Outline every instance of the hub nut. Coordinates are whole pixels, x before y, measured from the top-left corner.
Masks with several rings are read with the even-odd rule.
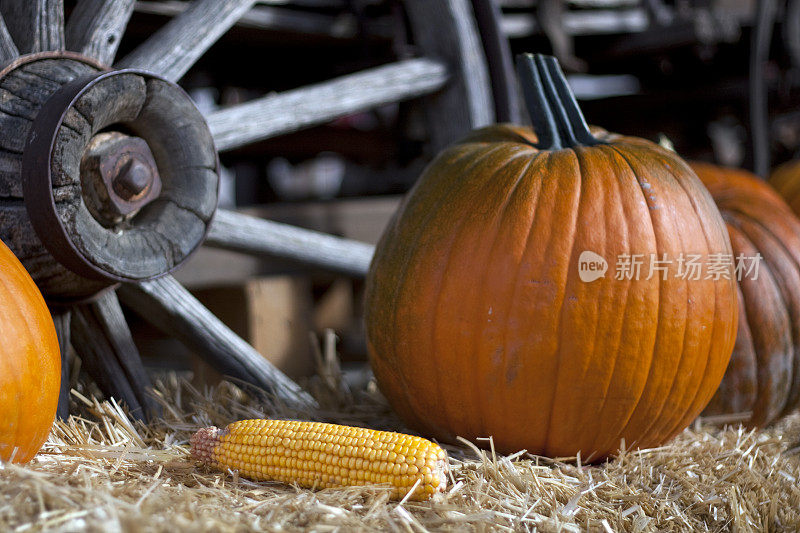
[[[104,226],[109,227],[133,218],[140,209],[159,196],[161,189],[161,182],[155,160],[149,147],[143,139],[126,135],[118,132],[106,132],[95,135],[88,145],[81,161],[81,179],[85,203],[94,217]]]

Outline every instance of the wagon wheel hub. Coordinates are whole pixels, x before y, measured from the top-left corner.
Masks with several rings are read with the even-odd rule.
[[[84,68],[91,71],[74,76],[52,89],[31,121],[21,154],[21,179],[25,208],[37,238],[57,264],[87,282],[77,296],[88,296],[104,286],[121,281],[140,281],[157,278],[180,266],[202,243],[217,205],[218,169],[216,149],[205,121],[187,94],[178,85],[148,72],[132,69],[105,71]],[[0,85],[13,83],[16,76],[28,84],[31,68],[42,73],[43,86],[29,89],[42,91],[59,79],[60,71],[77,69],[75,56],[32,58],[0,77]],[[44,285],[48,298],[75,297],[75,287],[69,287],[69,294],[61,294],[60,284]]]

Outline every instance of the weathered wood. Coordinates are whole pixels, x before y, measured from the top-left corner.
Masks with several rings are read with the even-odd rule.
[[[489,71],[496,119],[499,122],[521,123],[523,115],[521,103],[522,99],[517,88],[517,80],[515,72],[508,38],[503,34],[500,24],[502,13],[495,0],[471,0],[478,28],[480,33]]]
[[[3,0],[0,4],[0,10],[9,31],[21,53],[33,53],[43,51],[64,49],[64,23],[63,0]]]
[[[57,294],[63,296],[84,296],[102,288],[108,284],[87,281],[59,265],[47,251],[33,229],[23,199],[21,172],[22,164],[22,152],[33,121],[43,104],[63,85],[76,77],[96,72],[96,68],[80,61],[63,59],[41,59],[22,65],[0,79],[0,237],[16,254],[48,299]]]
[[[363,71],[306,87],[264,97],[212,113],[206,118],[218,149],[222,151],[242,146],[253,142],[329,121],[345,115],[384,104],[428,94],[440,89],[448,80],[447,68],[439,62],[428,59],[412,59]],[[453,116],[450,120],[459,120]]]
[[[182,14],[173,19],[127,56],[120,61],[119,67],[140,68],[154,72],[172,81],[179,80],[203,54],[254,4],[256,0],[196,0]]]
[[[208,246],[252,254],[264,255],[297,261],[313,266],[359,278],[365,277],[374,251],[374,246],[355,241],[266,220],[226,210],[218,210],[211,227],[206,242]]]
[[[146,420],[159,413],[158,405],[150,395],[149,390],[152,386],[132,337],[118,300],[113,290],[109,290],[100,294],[95,301],[74,307],[72,324],[73,346],[81,360],[83,366],[105,395],[126,403],[133,417]]]
[[[2,16],[0,16],[0,62],[6,62],[18,57],[19,53],[18,49],[8,29]]]
[[[61,380],[59,397],[56,417],[65,420],[69,417],[70,371],[69,359],[71,311],[65,307],[51,307],[50,310],[56,330],[58,338],[61,357]]]
[[[271,6],[256,6],[240,17],[234,26],[250,28],[266,31],[290,32],[307,35],[327,36],[337,38],[347,38],[356,37],[359,31],[358,22],[353,14],[348,12],[331,14],[309,11],[301,11],[285,7],[285,2],[274,2],[284,7]],[[143,13],[168,16],[175,16],[184,12],[189,4],[180,0],[169,1],[137,1],[135,8],[136,13]],[[325,6],[329,8],[335,6]],[[368,34],[373,35],[373,31]]]
[[[638,6],[642,4],[641,0],[570,0],[569,4],[577,8],[618,8]],[[536,7],[539,0],[498,0],[499,7],[512,8],[523,8]]]
[[[156,327],[177,338],[193,349],[210,364],[222,373],[261,387],[292,407],[305,408],[315,405],[313,398],[227,327],[170,275],[137,284],[124,284],[119,290],[123,302]]]
[[[473,129],[493,123],[495,119],[489,76],[481,41],[474,21],[470,0],[428,0],[404,2],[415,42],[424,56],[442,59],[449,66],[451,77],[445,90],[427,97],[426,115],[432,139],[431,149],[434,153],[457,140]]]
[[[215,208],[218,188],[217,158],[211,135],[202,116],[186,93],[170,82],[135,73],[114,71],[94,79],[75,100],[48,101],[44,111],[36,115],[37,135],[28,138],[22,163],[24,191],[31,223],[48,250],[62,265],[88,279],[131,280],[147,279],[166,273],[186,258],[201,243]],[[117,223],[96,219],[85,202],[106,196],[88,194],[98,183],[86,169],[82,155],[88,155],[86,148],[97,133],[113,124],[122,124],[150,146],[160,175],[161,193],[136,214],[133,224],[124,219]],[[29,157],[37,151],[51,150],[50,159]],[[41,179],[49,171],[52,185]],[[48,210],[51,195],[56,204]],[[48,188],[46,194],[38,191],[43,187]],[[32,203],[35,194],[40,199]]]
[[[110,65],[113,61],[123,34],[133,10],[135,0],[79,0],[66,25],[65,32],[66,48],[97,59],[102,63]]]
[[[96,68],[75,60],[60,58],[37,60],[21,66],[0,79],[0,203],[0,237],[12,248],[49,299],[81,297],[91,294],[111,283],[89,280],[76,274],[81,269],[65,268],[51,250],[75,250],[97,271],[114,279],[142,279],[162,274],[175,266],[200,244],[215,208],[218,183],[216,152],[204,119],[184,91],[164,81],[128,73],[108,73],[78,98],[57,129],[50,167],[58,223],[45,226],[41,235],[36,233],[31,215],[48,206],[49,198],[41,205],[23,202],[23,154],[34,120],[43,116],[42,105],[53,105],[52,95],[75,77],[97,72]],[[147,213],[137,218],[135,227],[105,228],[85,209],[80,167],[82,154],[93,135],[107,126],[123,122],[147,141],[154,149],[163,185],[163,197],[150,205]],[[63,226],[70,246],[45,246],[42,235],[53,237]],[[49,143],[49,137],[44,132],[36,141]],[[46,176],[45,172],[29,171],[25,175]]]
[[[647,11],[641,8],[625,9],[572,11],[564,12],[560,24],[565,35],[576,36],[603,35],[621,33],[637,33],[646,31],[650,26]],[[510,13],[502,15],[501,26],[504,34],[509,38],[524,38],[542,32],[544,28],[534,13]],[[670,28],[662,31],[674,32],[676,28]]]
[[[22,190],[19,176],[22,150],[34,119],[42,106],[61,86],[78,76],[84,75],[97,71],[92,66],[70,59],[42,59],[21,66],[0,79],[0,197],[22,198]]]

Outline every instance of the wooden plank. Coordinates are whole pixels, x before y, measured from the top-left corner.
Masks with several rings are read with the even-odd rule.
[[[564,12],[561,25],[565,34],[571,36],[603,35],[621,33],[638,33],[646,31],[650,26],[645,9],[633,9],[598,11],[600,10]],[[504,34],[509,38],[524,38],[541,32],[542,28],[533,13],[512,13],[502,15],[501,26]]]
[[[462,137],[473,129],[491,124],[495,121],[494,106],[488,71],[480,37],[474,19],[470,0],[427,0],[403,2],[410,22],[414,39],[423,56],[441,58],[450,68],[451,78],[446,90],[427,97],[427,117],[432,139],[431,149],[434,153]]]
[[[124,302],[151,324],[177,338],[194,350],[221,373],[263,388],[291,407],[301,409],[316,406],[314,399],[284,374],[278,370],[251,346],[227,327],[171,276],[165,276],[158,279],[137,284],[125,284],[118,290]]]
[[[15,43],[5,23],[4,18],[0,15],[0,62],[4,62],[9,61],[19,56],[19,52]]]
[[[218,210],[210,229],[206,242],[209,246],[251,254],[271,256],[301,262],[305,264],[341,273],[358,278],[365,278],[374,250],[374,246],[355,241],[266,220],[226,210]]]
[[[140,68],[154,72],[172,81],[178,81],[204,53],[254,4],[256,0],[195,0],[183,13],[173,19],[141,45],[120,61],[118,67],[131,68]]]
[[[6,23],[7,28],[21,53],[33,53],[43,51],[64,50],[64,23],[63,0],[3,0],[0,4],[0,11]]]
[[[99,295],[95,301],[74,307],[72,326],[73,346],[90,376],[107,396],[113,397],[127,404],[133,417],[146,420],[159,413],[159,406],[150,395],[151,383],[134,342],[116,295],[113,290],[107,290]]]
[[[384,104],[424,95],[438,90],[446,83],[448,76],[446,67],[438,61],[423,58],[402,61],[333,79],[326,82],[265,97],[211,113],[207,119],[218,150],[228,150],[271,137],[330,121],[336,118]]]
[[[93,57],[105,64],[112,64],[120,42],[133,10],[135,0],[79,0],[66,25],[65,34],[66,46],[68,50],[76,51],[88,56]]]
[[[239,18],[234,26],[269,31],[276,31],[327,36],[337,38],[355,38],[359,30],[357,21],[354,14],[347,12],[342,12],[331,14],[269,6],[255,6]],[[187,9],[188,4],[181,0],[169,1],[138,1],[135,5],[135,12],[173,17],[182,13]]]
[[[617,8],[638,6],[642,4],[642,0],[570,0],[566,3],[572,6],[585,9],[592,8]],[[535,7],[539,4],[539,0],[496,0],[500,7],[507,8],[526,8]]]
[[[69,415],[70,370],[68,357],[70,346],[70,333],[71,313],[69,309],[64,307],[51,307],[50,310],[56,330],[58,338],[61,357],[61,380],[59,397],[56,417],[65,421]]]

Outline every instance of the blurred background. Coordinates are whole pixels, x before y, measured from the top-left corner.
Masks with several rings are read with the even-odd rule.
[[[672,143],[681,156],[747,168],[764,175],[770,168],[800,155],[800,0],[571,0],[497,0],[501,38],[508,41],[512,53],[539,52],[557,55],[589,122],[616,132]],[[375,244],[388,219],[433,154],[420,104],[412,100],[388,105],[220,154],[223,171],[221,206]],[[259,3],[222,37],[180,82],[204,111],[319,82],[416,55],[402,3],[396,0],[275,0]],[[260,260],[204,247],[176,276],[225,322],[290,375],[297,378],[313,371],[311,333],[334,329],[345,365],[366,360],[360,311],[363,282],[283,262]],[[175,340],[165,338],[131,315],[132,329],[147,366],[189,369],[206,376],[211,372]],[[182,0],[138,1],[117,57],[122,57],[188,5]],[[75,2],[65,2],[67,13]]]

